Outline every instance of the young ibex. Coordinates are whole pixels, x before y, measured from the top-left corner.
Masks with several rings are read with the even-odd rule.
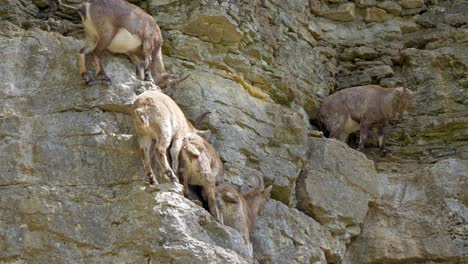
[[[348,135],[360,130],[360,138],[358,150],[362,151],[369,132],[369,128],[374,128],[378,129],[379,148],[385,153],[390,152],[386,148],[383,141],[384,132],[390,122],[400,119],[410,106],[412,99],[412,92],[404,87],[400,87],[392,89],[383,87],[376,85],[367,85],[343,89],[331,95],[324,100],[320,108],[318,116],[319,121],[330,131],[330,137],[338,139],[347,143]]]
[[[206,140],[197,134],[193,133],[189,133],[183,140],[182,147],[179,159],[179,174],[184,186],[184,195],[189,198],[190,192],[189,185],[194,186],[199,186],[202,188],[201,193],[203,200],[207,203],[209,212],[221,223],[223,223],[223,218],[216,202],[215,190],[216,186],[224,183],[223,172],[223,165],[214,147]]]
[[[253,255],[252,239],[257,215],[262,211],[265,204],[270,196],[272,185],[265,189],[259,188],[253,188],[242,194],[233,187],[226,184],[218,186],[216,190],[217,201],[218,205],[222,212],[224,224],[238,230],[242,235],[246,244],[249,248],[249,253],[252,258]]]
[[[139,95],[133,104],[132,117],[136,132],[140,148],[143,153],[143,162],[145,173],[149,179],[149,184],[158,184],[151,167],[150,154],[154,140],[157,158],[165,173],[171,180],[177,182],[177,178],[174,172],[178,172],[179,162],[179,154],[182,147],[183,139],[188,133],[194,133],[204,137],[209,137],[210,131],[201,131],[196,129],[187,119],[176,103],[168,96],[161,92],[153,91],[148,91]],[[172,161],[172,170],[169,164],[167,153],[168,146],[171,146],[170,153]]]
[[[110,84],[111,80],[105,73],[101,62],[101,58],[105,50],[115,53],[127,54],[136,66],[137,74],[140,79],[154,82],[153,76],[157,85],[162,88],[178,83],[186,79],[190,75],[180,78],[166,72],[164,67],[161,48],[163,41],[160,29],[154,18],[137,6],[122,0],[86,0],[77,8],[63,4],[59,0],[49,0],[50,7],[54,7],[56,1],[61,5],[67,7],[77,9],[81,17],[84,28],[86,39],[85,45],[79,52],[79,57],[80,73],[87,84],[94,84],[100,82],[89,77],[86,67],[86,55],[92,55],[93,59],[93,64],[97,75],[103,81]]]

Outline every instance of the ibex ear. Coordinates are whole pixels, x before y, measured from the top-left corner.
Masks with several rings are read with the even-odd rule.
[[[200,136],[206,140],[209,140],[209,138],[211,135],[211,131],[209,130],[200,130],[196,133]]]
[[[400,97],[404,92],[406,89],[403,88],[405,87],[398,87],[396,88],[395,88],[397,92],[397,93]]]
[[[200,152],[193,144],[188,143],[185,145],[185,149],[191,154],[197,157],[200,156],[201,153]]]
[[[239,199],[238,198],[234,193],[230,192],[225,192],[223,195],[223,199],[225,202],[234,203],[239,203]]]
[[[271,193],[272,189],[273,186],[271,184],[270,186],[263,190],[262,192],[265,197],[269,198]]]

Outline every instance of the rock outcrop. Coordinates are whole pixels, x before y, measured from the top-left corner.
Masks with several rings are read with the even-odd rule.
[[[79,75],[76,53],[83,44],[82,28],[74,11],[61,8],[49,18],[46,0],[2,0],[0,7],[0,230],[0,263],[369,263],[467,263],[468,222],[467,218],[468,84],[468,9],[465,1],[402,0],[398,1],[362,0],[313,0],[209,1],[131,0],[157,18],[164,36],[164,62],[171,73],[192,73],[185,82],[164,91],[175,99],[189,119],[194,120],[206,111],[211,111],[200,127],[213,130],[211,140],[225,165],[225,180],[243,190],[260,185],[273,185],[272,197],[258,220],[254,237],[254,259],[249,259],[238,232],[217,222],[207,211],[183,197],[178,184],[164,184],[155,190],[145,185],[134,131],[129,114],[129,106],[140,92],[158,88],[136,78],[133,64],[124,56],[107,55],[103,64],[114,84],[87,87]],[[378,84],[388,87],[404,84],[416,92],[414,106],[385,140],[393,154],[382,158],[372,140],[363,155],[334,140],[310,137],[320,135],[309,121],[314,119],[323,98],[336,90],[364,84]],[[76,0],[62,0],[69,4],[77,4]]]
[[[360,230],[359,224],[361,224],[366,216],[369,203],[376,200],[378,193],[378,186],[377,175],[372,161],[368,160],[363,154],[351,149],[343,143],[335,140],[311,138],[309,145],[310,151],[307,164],[303,168],[303,172],[300,176],[296,189],[298,202],[297,208],[318,221],[335,235],[342,237],[346,240],[359,234]]]

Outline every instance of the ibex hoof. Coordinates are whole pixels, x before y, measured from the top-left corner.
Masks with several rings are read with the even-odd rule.
[[[112,85],[112,83],[111,79],[106,76],[101,79],[102,83],[109,85]]]
[[[148,177],[148,181],[151,186],[155,186],[159,184],[158,183],[154,175],[149,175]]]
[[[392,151],[390,149],[386,148],[382,150],[383,157],[384,156],[386,156],[392,153]]]
[[[144,81],[148,81],[154,83],[154,79],[149,75],[146,75],[144,79]]]
[[[178,183],[179,182],[177,178],[173,172],[171,171],[169,171],[166,173],[168,177],[171,181],[172,182]]]
[[[90,80],[86,80],[86,85],[90,86],[94,85],[102,83],[101,82],[101,81],[93,79],[88,79]]]

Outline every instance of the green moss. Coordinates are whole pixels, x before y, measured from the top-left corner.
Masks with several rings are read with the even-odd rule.
[[[272,190],[271,197],[273,199],[281,202],[287,205],[290,203],[290,198],[291,194],[290,189],[288,186],[280,186],[274,185]]]

